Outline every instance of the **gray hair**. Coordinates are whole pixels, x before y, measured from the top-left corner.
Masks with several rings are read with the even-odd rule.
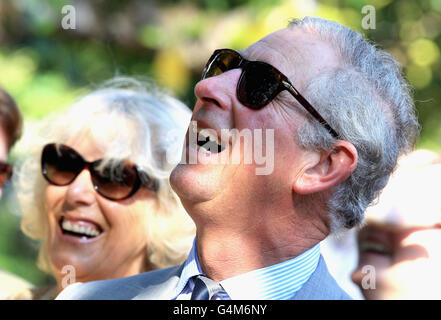
[[[195,231],[194,223],[186,213],[169,183],[169,175],[176,164],[166,160],[166,153],[173,153],[180,158],[185,134],[192,114],[184,104],[146,82],[126,77],[118,77],[104,84],[101,88],[86,95],[66,110],[50,115],[38,123],[36,129],[30,131],[20,143],[28,154],[16,172],[14,182],[18,200],[23,215],[21,226],[24,233],[40,242],[39,267],[46,272],[52,273],[49,258],[45,243],[47,239],[47,220],[44,202],[44,191],[47,184],[40,171],[40,159],[43,146],[48,143],[65,143],[70,139],[79,137],[87,131],[97,147],[103,146],[105,154],[104,160],[113,159],[127,159],[158,181],[160,187],[156,193],[156,212],[146,212],[147,226],[147,257],[146,266],[157,268],[172,266],[184,261],[191,247]],[[169,133],[175,133],[172,138]]]
[[[336,232],[345,227],[350,228],[362,222],[366,208],[379,194],[384,187],[396,165],[398,156],[413,149],[419,134],[419,126],[415,112],[410,87],[403,77],[400,66],[391,54],[377,48],[372,44],[363,39],[362,35],[335,22],[313,17],[306,17],[302,20],[295,19],[289,23],[289,28],[298,28],[316,35],[322,40],[332,45],[342,62],[339,66],[312,79],[306,88],[304,94],[342,138],[352,143],[358,151],[358,165],[349,178],[335,188],[327,204],[329,215],[331,232]],[[308,116],[308,121],[297,131],[297,140],[300,146],[316,150],[330,150],[335,140],[316,120]]]

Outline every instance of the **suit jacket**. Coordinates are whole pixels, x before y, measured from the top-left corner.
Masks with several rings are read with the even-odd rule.
[[[97,281],[85,283],[76,283],[69,286],[61,292],[57,299],[76,300],[137,300],[141,299],[148,300],[169,300],[174,298],[176,287],[184,265],[177,266],[144,273],[130,277],[117,279]],[[308,280],[294,296],[293,300],[347,300],[352,298],[341,289],[329,272],[322,256],[320,258],[317,267]]]

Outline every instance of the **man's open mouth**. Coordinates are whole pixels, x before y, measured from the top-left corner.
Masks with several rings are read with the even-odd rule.
[[[76,236],[76,237],[88,239],[94,238],[100,235],[103,231],[98,226],[88,222],[84,222],[74,221],[68,220],[63,217],[60,221],[60,225],[62,233],[66,235]]]
[[[193,126],[193,131],[196,135],[197,139],[197,150],[204,153],[219,153],[225,150],[225,146],[221,143],[217,134],[214,130],[210,129],[200,128]]]

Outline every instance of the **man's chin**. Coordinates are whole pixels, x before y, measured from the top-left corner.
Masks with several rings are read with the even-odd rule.
[[[172,188],[183,202],[204,202],[213,199],[216,194],[216,190],[219,190],[221,180],[220,178],[221,168],[212,165],[190,164],[178,164],[173,170],[170,176],[170,183]]]

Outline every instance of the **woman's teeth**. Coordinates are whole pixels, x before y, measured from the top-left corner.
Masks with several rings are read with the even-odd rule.
[[[65,231],[77,234],[80,236],[95,237],[101,234],[102,233],[98,230],[90,226],[86,227],[82,225],[77,224],[68,220],[63,220],[61,226],[62,230]]]

